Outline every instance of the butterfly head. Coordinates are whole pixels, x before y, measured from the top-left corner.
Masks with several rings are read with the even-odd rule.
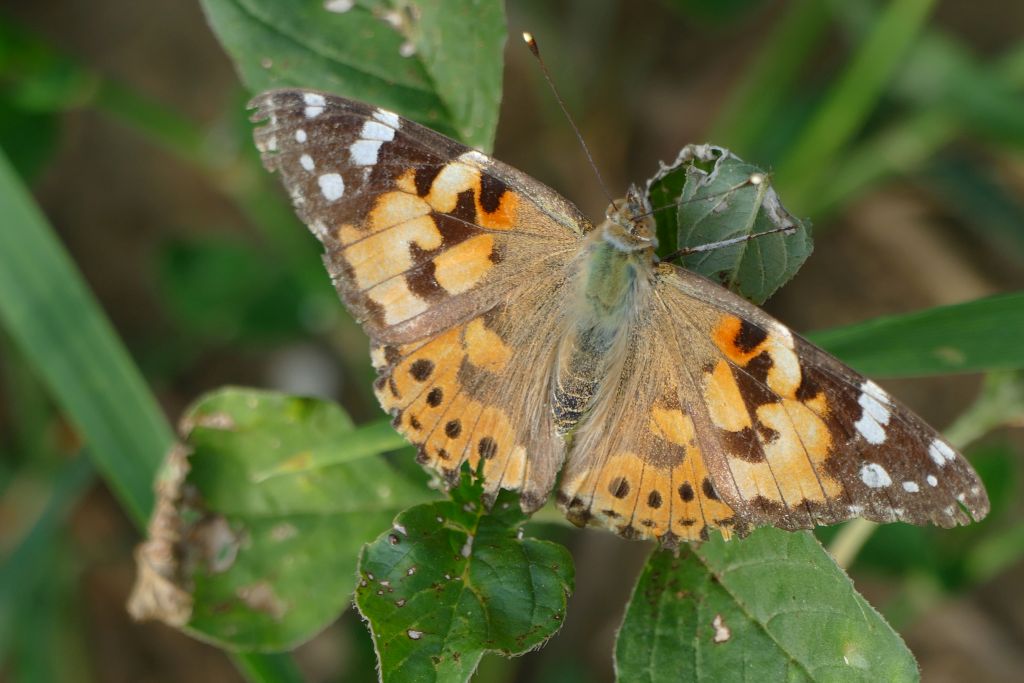
[[[658,244],[655,231],[655,223],[651,214],[650,205],[645,196],[636,185],[631,185],[625,198],[613,202],[606,211],[606,219],[601,226],[603,238],[614,247],[625,252],[634,252],[657,249]]]

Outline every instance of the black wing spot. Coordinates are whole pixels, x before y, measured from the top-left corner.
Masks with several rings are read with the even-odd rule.
[[[488,436],[481,438],[478,444],[478,454],[484,459],[492,459],[497,454],[498,448],[498,443],[492,438]]]
[[[428,359],[418,359],[411,365],[409,370],[410,374],[416,381],[421,382],[425,381],[432,373],[434,369],[434,363]]]
[[[608,488],[609,492],[616,498],[621,499],[626,497],[630,490],[630,486],[627,480],[623,477],[617,477],[611,481]]]

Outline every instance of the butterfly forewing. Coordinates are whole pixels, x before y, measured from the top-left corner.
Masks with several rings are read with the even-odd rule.
[[[406,342],[432,335],[495,305],[527,274],[534,271],[560,254],[570,255],[573,242],[590,224],[553,191],[481,153],[389,112],[346,99],[309,91],[272,91],[254,99],[254,121],[265,122],[255,133],[267,169],[279,172],[299,215],[326,247],[325,262],[343,299],[372,336],[385,341]]]

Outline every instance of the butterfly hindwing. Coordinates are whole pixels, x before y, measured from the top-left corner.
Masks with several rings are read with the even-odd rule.
[[[591,225],[574,207],[545,186],[479,152],[388,111],[346,99],[311,91],[284,90],[265,93],[250,103],[257,109],[253,120],[266,123],[256,130],[256,140],[267,168],[280,174],[300,217],[325,246],[325,261],[340,295],[373,338],[394,343],[404,343],[432,335],[485,311],[504,298],[527,275],[556,273],[580,234]]]
[[[610,386],[598,398],[590,414],[574,436],[557,495],[558,504],[573,523],[604,526],[628,538],[656,538],[669,547],[681,541],[700,541],[716,528],[727,535],[733,530],[745,532],[745,523],[717,493],[705,455],[717,446],[708,440],[707,419],[699,396],[686,390],[691,384],[671,327],[659,326],[661,317],[649,308],[634,321],[637,328],[623,352],[626,356],[618,376],[609,378]]]

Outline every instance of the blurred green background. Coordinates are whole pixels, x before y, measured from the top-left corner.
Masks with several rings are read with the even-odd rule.
[[[123,608],[131,582],[138,516],[148,507],[149,476],[168,432],[156,408],[173,421],[199,393],[231,383],[334,398],[359,422],[377,419],[365,339],[337,302],[310,235],[293,217],[284,195],[258,165],[244,106],[247,97],[196,3],[165,0],[5,0],[0,5],[0,148],[38,203],[141,373],[141,382],[119,351],[93,342],[105,334],[87,314],[91,301],[64,296],[63,261],[29,261],[31,236],[17,233],[21,215],[0,215],[0,295],[8,320],[22,320],[30,342],[0,327],[0,680],[140,681],[264,679],[259,667],[298,668],[309,681],[374,680],[370,638],[351,611],[289,659],[237,660],[161,625],[131,624]],[[1007,2],[690,0],[634,1],[508,2],[509,35],[532,31],[611,188],[643,180],[687,142],[712,141],[774,171],[786,207],[815,224],[816,252],[794,281],[767,304],[770,311],[801,332],[1024,289],[1024,4]],[[1017,681],[1024,668],[1024,520],[1020,499],[1024,438],[1005,421],[1024,426],[1022,380],[1007,373],[987,380],[997,415],[968,452],[988,485],[994,513],[981,525],[946,532],[890,525],[874,533],[850,570],[859,588],[904,636],[929,681]],[[648,547],[602,532],[550,531],[572,548],[580,572],[563,631],[539,653],[510,661],[485,657],[478,681],[610,681],[613,634]],[[551,185],[597,217],[606,201],[528,52],[513,38],[506,51],[506,79],[495,156]],[[939,428],[954,422],[973,404],[985,380],[977,374],[885,381],[886,386]],[[43,312],[18,291],[23,287],[56,304]],[[92,461],[82,447],[82,415],[89,418]],[[120,473],[116,497],[95,470]],[[79,408],[72,421],[56,405]]]

